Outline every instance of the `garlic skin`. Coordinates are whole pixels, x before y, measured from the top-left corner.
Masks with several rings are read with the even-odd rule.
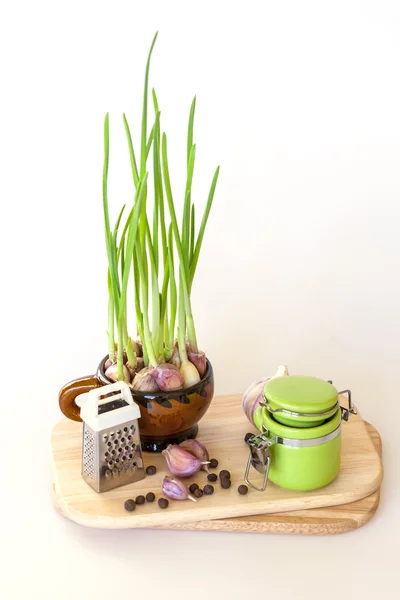
[[[188,439],[179,444],[179,447],[189,452],[194,456],[200,460],[204,462],[209,462],[209,454],[206,448],[202,443],[197,440],[193,439]],[[201,469],[209,473],[208,466],[203,464]]]
[[[166,460],[169,471],[174,475],[182,478],[189,477],[193,475],[200,470],[204,463],[205,462],[200,460],[189,452],[177,445],[170,444],[162,453]]]
[[[183,388],[183,384],[184,382],[183,377],[180,371],[177,367],[172,364],[163,363],[154,368],[151,374],[161,391],[173,391],[178,390]]]
[[[188,388],[196,384],[200,381],[200,376],[198,371],[194,364],[187,360],[181,363],[180,371],[182,375],[184,383],[184,389]]]
[[[119,381],[118,380],[118,369],[117,364],[111,364],[113,365],[109,366],[105,372],[105,376],[109,379],[115,382]],[[130,373],[128,369],[124,364],[123,367],[123,379],[126,383],[130,384],[131,382],[131,378]]]
[[[136,360],[136,364],[133,368],[128,361],[127,363],[127,367],[131,375],[132,382],[136,374],[144,368],[144,359],[141,357],[137,357]]]
[[[137,372],[138,372],[144,368],[144,358],[141,356],[137,356],[136,371]]]
[[[172,364],[178,368],[178,370],[181,366],[181,363],[178,345],[176,341],[175,341],[172,354],[168,362]]]
[[[279,377],[289,375],[287,367],[288,366],[280,365],[277,370],[274,376],[264,378],[253,383],[248,387],[243,396],[242,401],[242,408],[249,421],[255,426],[254,418],[254,414],[263,398],[263,391],[266,383],[272,379]]]
[[[132,346],[133,351],[136,355],[137,356],[142,356],[142,349],[141,345],[139,346],[138,342],[132,339],[130,339],[130,342]]]
[[[194,364],[199,373],[201,379],[202,378],[203,378],[206,372],[207,366],[205,353],[200,351],[199,352],[195,352],[190,350],[188,354],[189,361]]]
[[[116,360],[109,357],[104,364],[104,371],[105,371],[114,364],[115,364]]]
[[[137,391],[153,393],[161,391],[152,375],[153,367],[149,366],[139,371],[136,375],[132,383],[132,388]]]
[[[188,487],[184,483],[169,476],[165,476],[162,483],[162,491],[164,495],[172,499],[177,500],[184,500],[189,499],[196,502],[196,499],[190,495]]]

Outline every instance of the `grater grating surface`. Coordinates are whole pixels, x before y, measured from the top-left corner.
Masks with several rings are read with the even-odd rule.
[[[87,395],[87,400],[82,404],[81,413],[84,422],[83,429],[82,458],[82,477],[96,492],[102,492],[143,479],[145,475],[138,426],[139,408],[133,401],[130,389],[124,382],[117,382],[101,389],[91,390]]]
[[[92,433],[89,429],[85,428],[84,435],[84,440],[83,463],[83,472],[88,478],[93,479],[95,478],[95,439]]]

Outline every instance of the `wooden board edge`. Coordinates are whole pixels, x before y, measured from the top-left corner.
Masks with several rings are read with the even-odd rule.
[[[188,524],[177,524],[173,529],[180,530],[203,531],[210,531],[252,533],[316,535],[329,535],[349,532],[364,526],[374,517],[379,504],[379,491],[371,495],[373,505],[367,513],[348,516],[335,515],[322,517],[304,515],[305,512],[315,513],[320,509],[309,509],[309,511],[299,511],[300,515],[281,513],[277,514],[263,515],[262,521],[239,519],[223,519],[212,521],[205,521]],[[167,527],[160,529],[172,529]]]

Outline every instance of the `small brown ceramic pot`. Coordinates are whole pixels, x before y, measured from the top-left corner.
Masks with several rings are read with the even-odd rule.
[[[169,392],[149,393],[132,390],[133,400],[139,405],[141,416],[139,424],[143,451],[159,452],[166,448],[169,443],[178,444],[187,439],[195,438],[198,432],[198,422],[206,412],[212,400],[214,391],[214,381],[212,364],[207,359],[207,369],[205,375],[201,381],[188,389]],[[79,406],[75,402],[77,396],[99,387],[113,382],[104,375],[104,365],[108,357],[107,355],[100,363],[94,375],[79,378],[68,383],[60,390],[59,397],[60,408],[64,415],[70,419],[81,422]]]

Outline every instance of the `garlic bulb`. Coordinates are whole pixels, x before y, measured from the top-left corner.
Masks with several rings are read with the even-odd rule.
[[[132,388],[137,391],[155,393],[161,391],[152,375],[153,367],[149,366],[139,371],[136,375],[132,383]]]
[[[136,357],[136,365],[133,366],[132,367],[128,361],[127,365],[126,365],[129,370],[131,374],[132,379],[134,378],[136,374],[144,368],[144,361],[143,357]]]
[[[188,360],[185,360],[180,367],[180,371],[182,375],[184,383],[184,389],[188,388],[196,384],[200,381],[200,376],[198,371],[194,364]]]
[[[175,341],[172,354],[168,362],[174,365],[178,368],[180,368],[181,364],[179,350],[177,342]]]
[[[165,476],[162,483],[162,490],[163,494],[170,498],[177,500],[182,500],[189,499],[195,502],[197,501],[190,495],[188,487],[184,483],[169,476]]]
[[[104,365],[104,371],[105,371],[114,364],[116,363],[116,360],[109,357],[105,362]]]
[[[278,368],[274,376],[261,379],[251,384],[244,393],[242,400],[242,408],[249,421],[254,425],[254,414],[263,398],[263,391],[266,383],[270,380],[279,377],[288,375],[288,370],[286,366],[281,365]]]
[[[117,364],[111,364],[113,365],[109,366],[105,372],[105,376],[109,379],[115,382],[119,381],[118,380],[118,369]],[[128,369],[124,364],[123,366],[123,378],[126,383],[131,383],[131,378],[130,373]]]
[[[170,444],[162,453],[166,460],[169,469],[172,474],[181,477],[190,477],[200,470],[203,464],[207,464],[191,454],[191,453],[176,445]]]
[[[194,456],[200,460],[205,462],[209,462],[209,456],[208,452],[206,448],[202,443],[197,440],[193,439],[187,439],[178,446],[189,452]],[[201,469],[209,473],[208,466],[203,464]]]
[[[154,368],[152,372],[152,376],[156,382],[161,391],[173,391],[178,390],[183,388],[183,377],[180,371],[177,367],[172,364],[163,363]]]
[[[136,374],[144,368],[144,361],[143,357],[136,357],[136,365],[132,367],[128,360],[126,365],[129,371],[131,376],[131,378],[132,382]]]
[[[195,352],[190,350],[188,354],[189,361],[194,364],[200,376],[200,378],[203,378],[206,372],[207,367],[206,360],[206,356],[204,352],[198,351],[200,352]]]

